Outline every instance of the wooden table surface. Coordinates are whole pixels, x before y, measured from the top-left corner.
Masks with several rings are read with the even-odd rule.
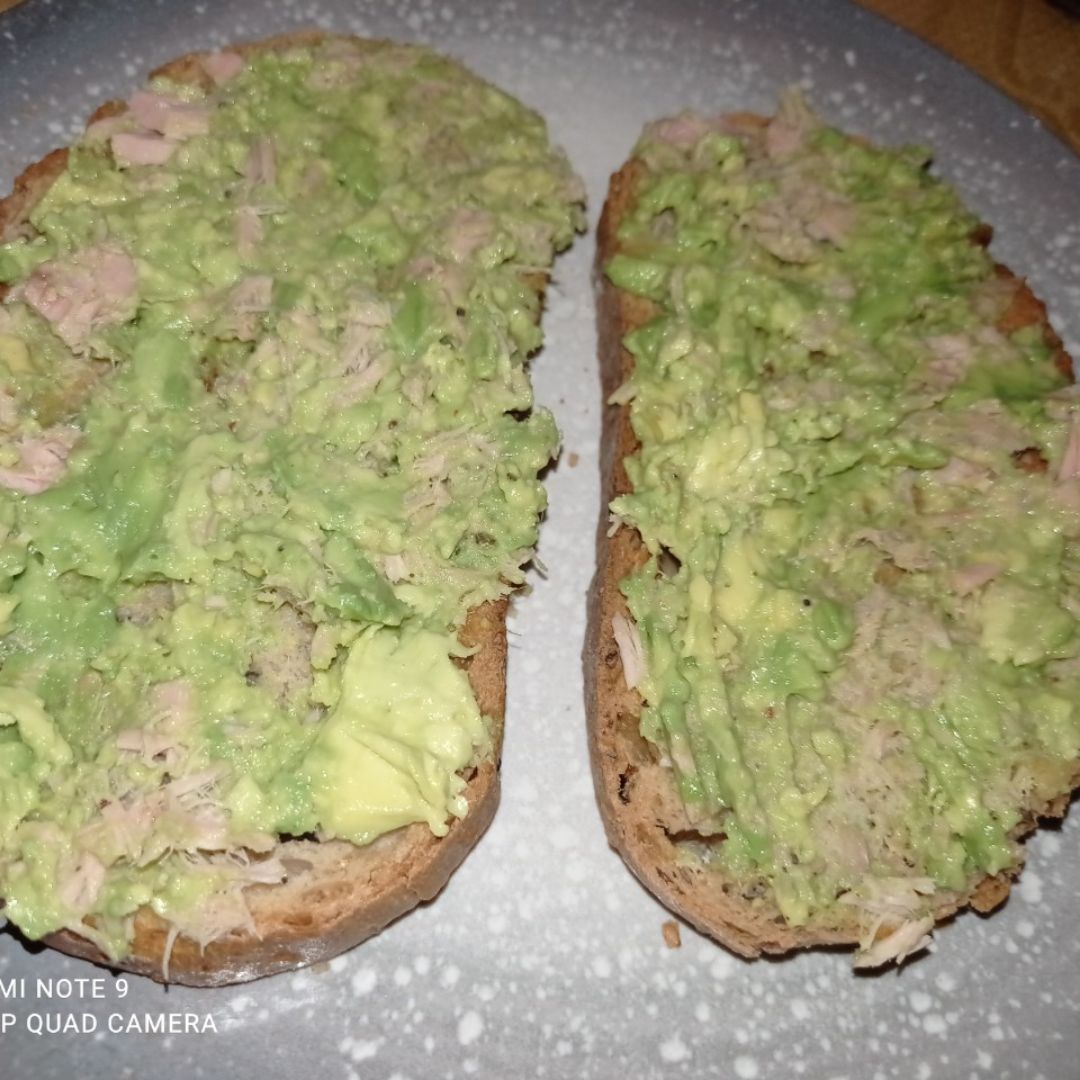
[[[967,65],[1014,98],[1080,153],[1080,17],[1071,17],[1046,0],[856,0],[864,6],[896,22]],[[37,0],[0,0],[0,13],[24,2]],[[1071,0],[1071,6],[1080,12],[1080,0]],[[1063,6],[1070,6],[1069,0],[1062,0]]]
[[[1080,17],[1071,16],[1045,0],[858,0],[864,6],[905,27],[957,59],[1008,93],[1080,154]],[[1062,5],[1080,11],[1080,1]]]

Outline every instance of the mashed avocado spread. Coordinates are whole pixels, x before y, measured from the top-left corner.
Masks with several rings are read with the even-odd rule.
[[[66,168],[0,257],[0,503],[0,887],[6,915],[30,937],[72,927],[120,957],[141,904],[202,942],[250,920],[240,890],[250,882],[279,882],[287,871],[271,851],[282,834],[345,838],[359,844],[407,823],[424,822],[438,835],[466,810],[461,772],[490,750],[490,731],[461,668],[457,631],[469,610],[520,583],[546,499],[537,475],[558,444],[552,416],[533,405],[524,359],[539,346],[540,287],[553,257],[581,225],[582,188],[536,115],[451,62],[418,48],[331,41],[309,49],[205,57],[203,87],[158,80],[120,115],[101,117],[71,150]]]
[[[935,897],[1018,865],[1022,852],[1010,835],[1030,812],[1070,789],[1080,756],[1080,546],[1080,403],[1038,325],[1017,329],[1006,316],[1015,290],[972,236],[978,224],[947,187],[927,174],[924,150],[877,150],[823,126],[791,95],[770,123],[688,114],[650,126],[636,150],[642,177],[605,272],[615,285],[654,303],[654,316],[625,339],[635,368],[614,399],[629,404],[640,450],[625,461],[633,490],[612,502],[615,521],[639,529],[651,558],[621,583],[633,621],[616,627],[629,680],[643,695],[642,731],[673,769],[689,821],[685,857],[718,866],[750,898],[768,896],[789,924],[829,924],[860,908],[869,947],[879,926],[907,924],[909,948],[922,938]]]

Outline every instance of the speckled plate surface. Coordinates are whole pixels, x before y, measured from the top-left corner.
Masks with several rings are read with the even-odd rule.
[[[896,974],[853,976],[846,953],[818,953],[746,964],[683,927],[681,949],[666,948],[660,930],[667,917],[606,846],[594,804],[586,751],[579,661],[596,514],[599,401],[590,273],[594,242],[585,236],[558,265],[546,322],[547,344],[534,367],[538,398],[554,410],[566,440],[562,460],[550,477],[551,508],[539,551],[548,571],[514,612],[502,806],[495,824],[439,899],[328,966],[233,989],[198,991],[127,981],[0,933],[0,1078],[309,1076],[395,1080],[478,1076],[547,1078],[713,1076],[740,1080],[938,1078],[1077,1080],[1080,1060],[1080,820],[1031,840],[1028,868],[1007,907],[988,920],[968,914],[940,932],[934,950]],[[938,167],[997,230],[996,256],[1030,279],[1075,354],[1080,337],[1080,161],[999,93],[918,41],[843,2],[722,3],[405,0],[390,3],[212,0],[202,3],[29,1],[0,17],[0,191],[31,161],[75,135],[97,102],[127,93],[151,67],[184,52],[308,25],[431,43],[541,110],[588,184],[591,222],[599,213],[608,175],[625,158],[645,120],[686,106],[770,111],[780,87],[800,81],[827,119],[883,142],[920,140],[936,147]],[[60,1000],[38,993],[38,979],[102,979]],[[188,1013],[203,1033],[154,1034],[163,1017]],[[47,1033],[71,1017],[85,1032]]]

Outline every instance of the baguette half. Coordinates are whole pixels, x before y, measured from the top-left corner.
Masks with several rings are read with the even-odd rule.
[[[992,875],[980,875],[963,890],[941,891],[930,899],[929,917],[913,936],[911,924],[886,916],[871,928],[854,908],[835,905],[797,926],[785,919],[773,898],[759,889],[744,891],[739,881],[694,854],[711,841],[698,833],[678,790],[670,761],[641,733],[642,696],[629,686],[615,624],[632,620],[619,582],[648,562],[649,554],[638,531],[630,523],[611,521],[608,509],[613,499],[634,489],[624,463],[641,449],[631,423],[631,405],[611,400],[633,372],[635,360],[623,343],[627,335],[651,321],[661,310],[653,301],[615,287],[604,270],[621,249],[619,231],[651,176],[648,163],[635,155],[612,177],[598,228],[595,273],[600,372],[604,404],[601,443],[601,512],[597,536],[597,568],[588,599],[588,631],[583,653],[589,745],[596,794],[608,841],[649,892],[698,930],[745,958],[783,954],[814,946],[862,946],[860,962],[873,966],[923,947],[928,922],[940,923],[967,906],[985,914],[1003,903],[1022,864]],[[1033,326],[1042,336],[1054,367],[1065,377],[1072,377],[1072,363],[1047,319],[1045,308],[1023,281],[998,264],[994,273],[1011,298],[995,325],[1002,334]],[[1040,819],[1062,818],[1069,804],[1070,791],[1065,788],[1039,804],[1027,808],[1010,835],[1016,841],[1033,830]],[[707,121],[715,129],[756,139],[770,125],[770,118],[740,113]],[[1018,467],[1045,470],[1048,463],[1037,455],[1017,462]],[[972,243],[986,246],[992,233],[985,226],[972,233]],[[1070,790],[1080,784],[1080,762],[1073,762]],[[664,122],[677,129],[684,117]]]
[[[66,953],[161,980],[197,986],[216,986],[252,980],[329,959],[367,939],[412,908],[433,898],[484,832],[497,809],[505,698],[507,596],[470,609],[457,637],[468,654],[454,661],[466,674],[480,713],[490,721],[490,748],[463,773],[467,812],[450,820],[447,834],[437,838],[426,824],[412,824],[383,835],[363,847],[339,839],[281,838],[274,853],[289,871],[286,880],[274,885],[250,884],[242,891],[251,917],[248,927],[235,929],[204,944],[182,934],[146,905],[134,917],[129,952],[118,961],[105,955],[92,941],[69,929],[49,934],[45,943]],[[16,180],[11,195],[0,202],[0,241],[34,234],[28,216],[66,168],[68,151],[58,149],[24,171]],[[397,47],[395,43],[304,31],[229,48],[245,58],[263,52],[315,47],[330,41],[347,41],[366,54]],[[175,59],[150,76],[211,89],[214,84],[203,61],[216,54],[196,53]],[[111,101],[97,110],[89,123],[124,113],[126,105]],[[523,274],[530,286],[542,295],[547,273],[531,269]],[[0,302],[7,290],[0,286]]]

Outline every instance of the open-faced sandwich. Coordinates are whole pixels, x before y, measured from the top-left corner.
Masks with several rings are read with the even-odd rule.
[[[336,955],[438,891],[489,822],[497,801],[504,696],[506,599],[530,558],[546,497],[537,476],[557,446],[550,414],[533,410],[525,358],[540,345],[539,312],[551,259],[581,225],[582,188],[535,114],[453,62],[418,47],[306,33],[169,63],[126,102],[102,107],[76,144],[27,169],[0,208],[0,883],[3,914],[29,938],[156,977],[200,985],[246,980]]]
[[[747,957],[819,944],[856,944],[856,964],[874,966],[923,948],[935,923],[968,905],[985,912],[1002,902],[1024,859],[1021,839],[1041,817],[1062,816],[1080,774],[1080,415],[1069,359],[1028,287],[987,254],[988,231],[928,169],[925,149],[879,149],[822,124],[792,93],[774,116],[685,114],[649,125],[630,160],[613,178],[599,233],[601,363],[606,400],[603,465],[604,508],[585,662],[594,776],[608,837],[643,883],[692,924]]]

